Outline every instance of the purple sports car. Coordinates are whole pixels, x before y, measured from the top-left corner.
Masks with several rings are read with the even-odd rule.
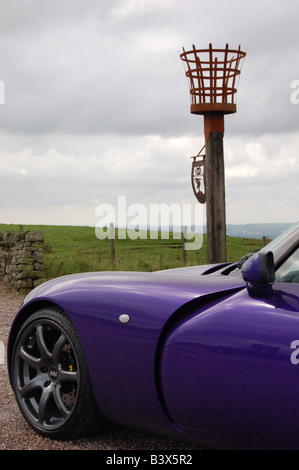
[[[268,448],[299,449],[299,222],[289,230],[258,252],[239,263],[182,268],[151,273],[121,272],[100,272],[66,276],[46,282],[32,291],[26,298],[11,327],[8,348],[8,368],[11,382],[20,410],[32,428],[42,435],[58,439],[69,439],[103,426],[107,420],[188,440],[195,440],[209,447],[228,448]]]

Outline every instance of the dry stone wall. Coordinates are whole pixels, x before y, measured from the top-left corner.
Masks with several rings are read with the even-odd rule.
[[[17,290],[23,293],[28,292],[46,280],[44,268],[44,236],[42,230],[38,230],[33,232],[14,233],[7,231],[0,233],[0,275],[4,281]]]

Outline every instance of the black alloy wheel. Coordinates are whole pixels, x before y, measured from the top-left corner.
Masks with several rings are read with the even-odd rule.
[[[47,308],[39,311],[29,317],[22,326],[15,341],[12,360],[12,383],[18,405],[25,419],[35,431],[44,436],[59,439],[68,439],[87,434],[94,431],[101,420],[101,416],[94,398],[83,352],[77,333],[68,317],[61,310],[54,308]]]

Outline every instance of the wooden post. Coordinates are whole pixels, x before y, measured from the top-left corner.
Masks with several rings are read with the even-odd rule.
[[[224,115],[233,113],[237,110],[234,98],[237,90],[235,81],[241,72],[240,68],[241,60],[245,57],[246,53],[242,51],[240,47],[236,50],[229,48],[228,44],[222,49],[213,49],[211,42],[208,48],[198,49],[193,45],[192,49],[186,52],[183,47],[183,52],[180,56],[187,66],[186,75],[189,80],[191,100],[190,110],[192,114],[204,115],[204,127],[206,146],[205,166],[206,180],[207,227],[208,263],[220,263],[226,261],[226,232],[225,199],[224,164],[223,147],[224,123]]]
[[[206,175],[207,185],[206,192],[207,200],[206,204],[207,216],[207,261],[209,264],[226,262],[226,231],[225,188],[224,161],[223,143],[224,125],[220,126],[219,115],[213,124],[214,117],[205,117],[206,154]]]

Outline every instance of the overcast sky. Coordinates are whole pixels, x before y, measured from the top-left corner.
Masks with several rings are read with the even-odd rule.
[[[247,53],[238,85],[236,114],[226,116],[224,143],[226,183],[226,219],[229,224],[276,222],[296,222],[299,218],[299,31],[299,0],[216,0],[212,2],[193,0],[0,0],[0,78],[2,85],[2,103],[0,109],[0,223],[95,225],[98,221],[95,213],[97,205],[106,203],[116,205],[118,196],[126,196],[127,204],[196,203],[190,183],[191,159],[204,146],[203,117],[190,114],[189,88],[180,54],[182,49],[205,48],[211,43],[218,48],[241,46]]]

